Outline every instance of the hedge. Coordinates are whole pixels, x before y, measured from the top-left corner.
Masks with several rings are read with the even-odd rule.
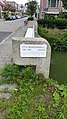
[[[46,39],[47,39],[51,46],[52,50],[59,51],[63,50],[61,51],[67,51],[67,30],[66,29],[64,30],[60,33],[60,29],[57,34],[54,30],[50,29],[51,31],[51,33],[49,33],[49,29],[41,27],[38,27],[38,32],[40,36]]]
[[[33,21],[35,19],[33,17],[29,17],[28,20],[29,22],[29,20]]]
[[[40,25],[44,27],[51,28],[56,28],[63,29],[67,28],[67,19],[40,19],[36,22],[38,22],[38,25]]]

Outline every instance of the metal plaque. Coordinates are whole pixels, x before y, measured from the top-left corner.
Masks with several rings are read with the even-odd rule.
[[[45,44],[20,44],[20,56],[23,57],[46,57],[47,45]]]

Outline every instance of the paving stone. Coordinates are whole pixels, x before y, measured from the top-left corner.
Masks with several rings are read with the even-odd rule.
[[[17,87],[17,85],[15,84],[2,84],[4,85],[0,85],[0,91],[5,89],[12,90],[16,89]]]
[[[9,93],[0,93],[0,99],[5,98],[5,99],[9,99],[13,96]]]

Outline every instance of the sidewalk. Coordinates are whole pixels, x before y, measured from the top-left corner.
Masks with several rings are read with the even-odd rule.
[[[1,18],[0,19],[1,22],[5,20]]]
[[[13,33],[2,42],[0,44],[0,68],[4,66],[6,64],[12,63],[12,37],[24,37],[25,33],[27,29],[27,24],[26,26],[22,26]]]

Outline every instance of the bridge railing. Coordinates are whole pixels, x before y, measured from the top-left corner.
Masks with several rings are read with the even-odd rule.
[[[34,26],[32,27],[27,29],[25,36],[25,38],[34,38],[35,36],[34,30]]]

